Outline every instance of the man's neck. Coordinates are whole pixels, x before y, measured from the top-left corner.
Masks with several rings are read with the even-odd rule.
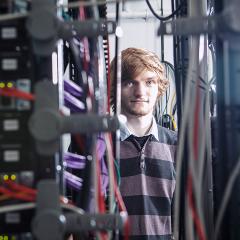
[[[136,136],[140,137],[146,135],[149,131],[151,128],[153,119],[153,115],[151,114],[149,114],[145,116],[138,116],[140,117],[132,116],[127,116],[127,123],[126,125],[129,130]]]

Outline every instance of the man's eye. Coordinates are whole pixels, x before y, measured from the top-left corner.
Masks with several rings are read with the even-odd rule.
[[[150,80],[146,82],[146,85],[149,86],[153,85],[154,82],[151,80]]]
[[[131,81],[127,82],[126,81],[125,86],[131,87],[132,85],[133,87],[133,82],[129,82]]]

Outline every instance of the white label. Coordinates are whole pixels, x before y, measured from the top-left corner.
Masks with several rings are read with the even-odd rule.
[[[2,39],[16,39],[17,37],[17,33],[16,28],[12,27],[4,27],[6,28],[2,28],[1,35]]]
[[[16,84],[16,88],[24,92],[25,92],[29,93],[31,89],[30,90],[31,84],[31,83],[29,79],[19,79]],[[16,106],[18,110],[26,110],[30,109],[31,105],[30,106],[30,101],[19,99],[17,100],[16,101]]]
[[[18,63],[17,59],[3,59],[2,62],[2,70],[16,70],[18,67]]]
[[[8,223],[15,224],[13,223],[17,224],[15,223],[20,223],[20,214],[18,213],[6,213],[5,220],[6,223]]]
[[[3,125],[3,129],[6,131],[15,131],[19,129],[19,121],[16,119],[6,119],[8,120],[4,120]]]
[[[16,88],[22,91],[29,93],[30,91],[30,84],[31,84],[29,79],[21,79],[17,80],[16,84]]]
[[[7,150],[5,151],[4,152],[3,157],[5,162],[15,162],[19,161],[20,157],[20,154],[18,150]]]
[[[171,32],[172,34],[172,24],[170,23],[166,23],[166,33],[170,34]]]

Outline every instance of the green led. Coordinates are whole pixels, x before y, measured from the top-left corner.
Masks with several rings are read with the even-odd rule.
[[[5,83],[1,82],[0,83],[0,88],[4,88],[5,87]],[[0,240],[1,240],[1,239],[0,238]]]
[[[3,239],[4,240],[9,240],[8,236],[5,235]]]

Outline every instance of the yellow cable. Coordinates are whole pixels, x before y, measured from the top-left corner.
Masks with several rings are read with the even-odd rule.
[[[170,114],[171,119],[173,126],[173,130],[176,130],[177,129],[177,125],[173,116]]]
[[[170,115],[172,115],[172,112],[173,108],[172,110],[173,106],[173,101],[174,101],[176,96],[176,92],[175,91],[171,100],[170,109]]]

